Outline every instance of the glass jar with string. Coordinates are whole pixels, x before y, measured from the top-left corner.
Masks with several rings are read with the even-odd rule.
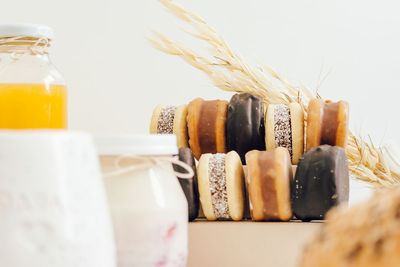
[[[188,203],[177,178],[188,179],[193,179],[193,172],[192,167],[185,164],[172,155],[178,154],[176,135],[116,135],[97,137],[96,141],[108,199],[114,230],[117,252],[118,266],[134,267],[139,266],[172,266],[181,267],[185,266],[188,252]],[[174,172],[172,163],[181,167],[184,173]]]
[[[67,128],[67,91],[65,81],[50,60],[49,55],[49,48],[54,36],[52,29],[44,25],[24,24],[11,24],[9,25],[0,25],[0,129],[36,129],[40,128],[55,129],[63,129]]]

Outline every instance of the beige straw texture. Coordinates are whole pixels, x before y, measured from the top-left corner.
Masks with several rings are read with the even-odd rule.
[[[266,65],[256,66],[247,63],[241,56],[234,52],[222,37],[200,17],[178,5],[171,0],[159,0],[172,14],[186,24],[191,29],[184,31],[205,44],[209,49],[203,53],[196,52],[176,40],[172,40],[166,36],[156,31],[148,38],[154,47],[167,54],[180,57],[187,63],[206,74],[215,86],[223,90],[240,93],[247,92],[263,97],[266,104],[287,104],[293,102],[299,102],[306,114],[309,100],[320,97],[318,93],[314,93],[308,88],[301,84],[296,84],[286,77],[278,73]],[[350,133],[346,150],[351,174],[354,178],[365,181],[377,186],[382,185],[386,186],[400,183],[400,173],[394,171],[394,167],[385,161],[384,152],[380,147],[376,147],[370,140],[365,140]]]

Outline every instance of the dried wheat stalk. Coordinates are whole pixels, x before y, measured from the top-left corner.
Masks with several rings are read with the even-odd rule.
[[[309,100],[320,96],[303,85],[297,85],[268,66],[254,66],[247,63],[244,59],[234,52],[220,35],[200,17],[169,0],[159,0],[171,13],[191,27],[191,31],[185,31],[199,40],[204,41],[209,47],[209,53],[204,55],[193,51],[177,41],[173,40],[158,32],[154,31],[153,36],[148,38],[152,45],[164,53],[181,57],[184,61],[203,72],[209,77],[216,87],[226,91],[239,92],[248,92],[263,97],[266,103],[282,103],[286,104],[295,101],[301,104],[306,113]],[[350,171],[353,177],[370,183],[374,185],[392,185],[400,183],[400,173],[394,171],[392,166],[385,160],[384,153],[380,147],[374,146],[371,140],[367,141],[350,133],[347,148],[347,152]]]

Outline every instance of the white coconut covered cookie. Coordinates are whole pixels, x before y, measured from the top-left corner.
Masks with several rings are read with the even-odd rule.
[[[162,104],[158,104],[155,108],[152,115],[150,126],[150,134],[175,134],[177,137],[177,143],[178,147],[188,147],[187,124],[186,120],[187,118],[188,106],[185,104],[178,106],[174,106]]]
[[[200,159],[198,167],[198,180],[201,206],[205,216],[209,220],[215,220],[219,219],[226,220],[240,220],[243,218],[245,197],[244,194],[244,174],[243,169],[239,155],[234,150],[226,154],[222,153],[212,154],[203,154]]]

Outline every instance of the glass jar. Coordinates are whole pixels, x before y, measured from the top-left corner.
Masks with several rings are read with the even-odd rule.
[[[187,253],[188,211],[187,201],[172,167],[171,160],[173,155],[177,154],[176,136],[172,135],[132,135],[97,138],[97,142],[104,179],[110,207],[116,241],[118,266],[122,267],[145,266],[186,266]]]
[[[22,24],[13,24],[11,25],[0,25],[0,129],[20,129],[53,128],[60,129],[67,128],[67,91],[64,79],[51,62],[49,56],[49,49],[53,36],[53,32],[51,28],[42,25]]]
[[[0,131],[0,267],[24,267],[28,266],[47,267],[116,267],[116,258],[113,231],[98,159],[92,137],[88,134],[65,131],[42,131]]]

